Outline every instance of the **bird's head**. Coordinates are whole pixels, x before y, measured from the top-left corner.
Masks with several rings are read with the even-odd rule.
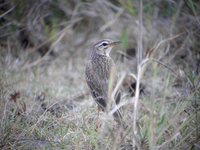
[[[102,40],[95,44],[94,47],[95,52],[100,55],[109,56],[109,55],[111,51],[114,46],[120,43],[119,41],[114,42],[114,41],[107,39],[103,39],[105,40]]]

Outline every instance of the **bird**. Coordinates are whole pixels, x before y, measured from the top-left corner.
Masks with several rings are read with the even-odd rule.
[[[113,60],[110,56],[110,51],[111,53],[112,48],[120,43],[119,41],[113,41],[109,39],[104,39],[97,42],[97,43],[92,46],[88,61],[86,65],[85,74],[86,81],[89,88],[92,96],[98,106],[98,118],[99,116],[99,112],[101,109],[104,113],[107,109],[110,103],[109,92],[113,92],[117,82],[116,66]],[[118,110],[113,113],[113,115],[115,120],[120,124],[121,124],[122,116],[119,110]],[[114,100],[117,105],[120,101],[121,95],[120,90],[119,91],[118,89],[116,93],[115,91]],[[96,127],[98,128],[98,124]]]

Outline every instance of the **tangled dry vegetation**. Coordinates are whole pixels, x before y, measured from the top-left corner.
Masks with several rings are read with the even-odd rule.
[[[0,98],[0,149],[116,149],[127,150],[136,148],[141,150],[150,149],[154,150],[159,149],[188,149],[195,150],[200,149],[200,51],[199,37],[200,33],[200,2],[196,0],[157,0],[153,1],[143,0],[143,26],[139,17],[139,1],[120,0],[30,0],[1,0],[0,5]],[[94,42],[105,38],[122,41],[121,45],[113,50],[112,55],[116,63],[119,74],[119,84],[122,89],[123,96],[120,105],[124,121],[127,125],[127,129],[121,129],[108,114],[102,113],[101,118],[102,125],[98,132],[94,129],[97,117],[96,106],[89,94],[84,77],[84,69],[89,49]],[[142,65],[137,65],[138,48],[143,54]],[[142,36],[143,41],[138,40]],[[139,75],[137,69],[141,71]]]

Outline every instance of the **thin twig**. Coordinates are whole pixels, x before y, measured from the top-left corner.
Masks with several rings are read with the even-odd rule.
[[[13,10],[14,10],[15,6],[14,6],[7,11],[1,15],[0,14],[0,19],[7,15],[9,13]]]
[[[138,33],[139,31],[138,36],[138,49],[137,66],[137,74],[136,79],[137,77],[135,97],[132,100],[133,103],[134,101],[133,123],[133,138],[132,143],[133,141],[133,147],[137,148],[136,147],[136,145],[139,149],[139,145],[137,143],[137,139],[135,138],[137,134],[137,128],[136,124],[137,120],[138,106],[139,97],[140,91],[140,81],[142,73],[142,62],[141,64],[142,58],[142,38],[143,40],[142,33],[142,26],[143,28],[142,17],[143,5],[142,0],[140,0],[139,13],[139,28]]]
[[[122,83],[126,75],[126,73],[123,73],[121,76],[119,81],[118,81],[116,86],[113,92],[112,93],[112,98],[113,100],[115,96],[118,90],[119,90]]]
[[[177,77],[178,76],[176,72],[171,68],[162,62],[156,59],[154,59],[150,58],[149,60],[156,62],[159,64],[160,64],[168,69]]]
[[[143,23],[142,19],[143,13],[143,7],[142,0],[140,0],[139,13],[139,23],[138,38],[137,44],[138,46],[138,53],[137,64],[140,64],[141,60],[142,62],[143,48],[143,42],[142,44],[143,40],[142,41],[143,37],[143,32],[142,34]]]
[[[65,28],[57,34],[54,36],[50,38],[46,41],[44,42],[36,48],[34,49],[37,49],[42,46],[44,45],[53,39],[53,38],[58,37],[58,39],[53,43],[51,47],[45,55],[41,58],[33,62],[22,67],[21,70],[25,70],[27,69],[35,66],[42,62],[49,54],[53,49],[53,47],[55,47],[58,42],[63,38],[66,33],[74,24],[75,23],[81,20],[80,19],[80,18],[76,20],[70,24]]]
[[[166,42],[170,41],[184,34],[186,32],[182,32],[182,33],[176,35],[168,38],[160,41],[157,45],[156,45],[150,50],[155,50],[159,48],[160,46],[161,45]]]
[[[134,99],[133,101],[134,97],[131,101],[130,99],[120,102],[117,106],[116,104],[115,106],[109,113],[108,112],[109,116],[111,116],[118,110],[122,107],[126,105],[133,104],[134,103]]]

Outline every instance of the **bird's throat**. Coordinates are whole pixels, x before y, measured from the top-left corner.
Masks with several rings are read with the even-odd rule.
[[[104,50],[104,55],[108,57],[109,57],[110,51],[108,51]]]

